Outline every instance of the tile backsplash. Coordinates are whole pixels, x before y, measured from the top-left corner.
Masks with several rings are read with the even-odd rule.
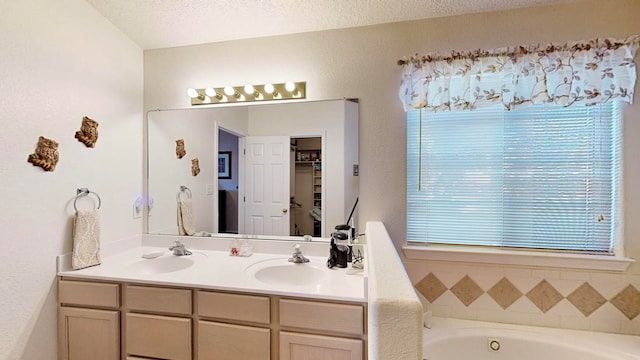
[[[640,276],[615,273],[566,270],[545,270],[529,268],[448,262],[410,261],[404,264],[416,290],[429,302],[428,307],[435,316],[563,328],[640,335]]]

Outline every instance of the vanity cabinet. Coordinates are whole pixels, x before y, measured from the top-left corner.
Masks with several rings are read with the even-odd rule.
[[[120,359],[120,318],[118,308],[120,304],[119,299],[119,285],[111,284],[80,282],[60,280],[58,284],[58,294],[60,305],[58,313],[58,335],[59,359],[66,360],[82,360],[86,359],[115,360]]]
[[[284,360],[366,360],[366,304],[304,299],[272,295],[220,291],[139,284],[99,282],[67,278],[59,278],[59,359],[149,359]]]
[[[148,286],[126,285],[125,296],[126,311],[125,326],[125,347],[127,355],[166,359],[192,359],[192,301],[191,290]]]
[[[279,299],[279,322],[282,329],[279,339],[280,360],[364,360],[364,328],[365,308],[361,305],[329,303],[305,300],[289,299]]]
[[[198,323],[198,339],[197,343],[198,359],[205,359],[233,360],[237,359],[256,360],[269,360],[271,352],[270,341],[271,337],[270,322],[270,297],[266,296],[215,292],[209,291],[197,291],[198,315],[201,320]]]
[[[59,345],[60,359],[78,360],[89,359],[95,359],[114,360],[119,359],[119,315],[117,311],[96,310],[70,307],[61,307],[59,313]]]
[[[280,360],[363,360],[363,344],[362,340],[347,339],[336,337],[298,333],[280,332]]]
[[[199,321],[198,326],[198,359],[204,359],[237,360],[235,359],[256,360],[270,360],[270,329],[208,321]]]

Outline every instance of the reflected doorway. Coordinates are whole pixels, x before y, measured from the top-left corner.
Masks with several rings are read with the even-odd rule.
[[[288,189],[284,190],[287,201],[288,215],[282,204],[278,207],[287,218],[285,233],[271,229],[266,220],[258,221],[264,216],[257,216],[265,210],[253,209],[255,202],[253,191],[262,187],[256,184],[269,180],[258,174],[276,169],[266,170],[265,163],[258,166],[263,170],[256,173],[252,169],[255,165],[254,160],[247,158],[254,141],[262,139],[269,139],[275,137],[246,137],[218,127],[218,150],[219,158],[229,159],[228,172],[226,164],[218,163],[218,232],[232,234],[243,233],[261,235],[286,235],[297,236],[310,235],[314,237],[322,237],[323,174],[322,151],[323,145],[321,136],[288,137],[284,139],[285,145],[290,144],[287,169],[280,180],[288,179],[289,181],[277,181],[271,186],[267,186],[262,190],[274,189],[285,182]],[[272,214],[266,217],[270,219],[278,218]],[[264,191],[258,200],[267,195]]]
[[[321,214],[322,204],[322,137],[297,137],[291,139],[291,169],[290,174],[291,178],[290,185],[291,189],[290,194],[291,198],[290,205],[290,235],[295,236],[310,235],[316,237],[321,236],[322,222]]]
[[[219,127],[218,139],[218,233],[225,233],[238,234],[238,222],[239,206],[238,192],[239,180],[239,161],[240,157],[239,150],[239,137]]]

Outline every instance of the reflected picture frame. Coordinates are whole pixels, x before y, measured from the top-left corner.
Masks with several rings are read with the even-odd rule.
[[[232,179],[232,151],[220,151],[218,155],[218,179]]]

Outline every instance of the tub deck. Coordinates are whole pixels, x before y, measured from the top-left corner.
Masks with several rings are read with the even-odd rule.
[[[569,359],[592,360],[640,360],[640,336],[614,334],[597,332],[507,324],[433,317],[431,321],[431,329],[423,328],[423,358],[430,360],[474,359],[479,360],[490,359],[494,360],[517,358],[521,360],[528,359],[562,360]]]

